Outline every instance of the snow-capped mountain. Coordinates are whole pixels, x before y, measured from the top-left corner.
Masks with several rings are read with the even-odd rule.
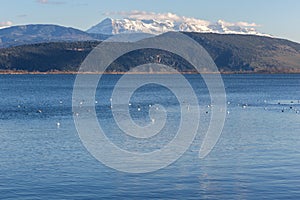
[[[256,25],[254,24],[250,24],[245,22],[231,23],[220,20],[213,23],[208,21],[191,18],[184,18],[180,20],[166,19],[130,19],[132,18],[116,19],[106,18],[98,24],[94,26],[87,30],[88,33],[98,33],[110,35],[110,34],[131,33],[138,33],[136,32],[155,34],[159,34],[170,31],[177,31],[194,32],[209,33],[232,34],[242,34],[261,35],[268,36],[267,34],[263,34],[259,32],[255,29]]]

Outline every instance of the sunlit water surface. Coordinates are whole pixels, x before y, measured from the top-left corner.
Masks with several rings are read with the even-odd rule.
[[[186,75],[197,94],[201,109],[201,116],[199,133],[187,152],[176,162],[161,170],[144,174],[131,174],[120,172],[105,166],[90,155],[81,142],[75,128],[73,117],[77,116],[72,111],[72,94],[75,75],[0,75],[0,199],[7,199],[135,199],[156,198],[169,199],[300,199],[300,102],[300,75],[223,75],[227,98],[227,117],[221,137],[212,152],[204,159],[198,159],[198,153],[203,135],[209,123],[211,110],[209,94],[203,81],[199,75]],[[139,151],[150,152],[164,146],[174,137],[180,118],[179,104],[174,94],[167,89],[157,85],[150,85],[142,87],[132,96],[130,110],[133,120],[141,125],[149,123],[149,105],[162,104],[168,112],[167,126],[161,135],[151,139],[128,141],[128,135],[122,133],[115,124],[110,107],[110,94],[120,75],[105,75],[99,85],[95,104],[98,118],[108,137],[117,145],[130,151]],[[152,75],[159,79],[172,79],[172,75]],[[141,78],[146,75],[132,75],[132,81]]]

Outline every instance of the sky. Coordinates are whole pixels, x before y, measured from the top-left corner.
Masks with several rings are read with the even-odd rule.
[[[195,18],[215,22],[219,20],[223,20],[229,22],[245,22],[257,24],[256,29],[261,32],[273,35],[277,37],[292,40],[300,43],[300,0],[104,0],[10,0],[0,0],[0,27],[13,25],[36,24],[54,24],[86,30],[107,17],[118,18],[122,18],[121,13],[129,13],[138,11],[142,13],[154,13],[158,14],[171,13],[175,15]]]

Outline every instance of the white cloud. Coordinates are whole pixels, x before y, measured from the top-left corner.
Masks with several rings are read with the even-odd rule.
[[[240,26],[249,27],[258,27],[261,26],[255,23],[241,22],[237,22],[236,24]]]
[[[203,25],[206,25],[213,24],[212,22],[195,18],[182,16],[177,15],[173,13],[168,12],[166,13],[158,13],[134,10],[129,12],[124,11],[116,12],[108,12],[103,14],[106,16],[119,16],[125,18],[141,20],[143,19],[145,20],[149,20],[151,19],[159,21],[171,20],[177,22],[182,22],[195,23]],[[218,20],[218,23],[227,26],[236,26],[253,28],[260,26],[255,23],[250,23],[241,21],[239,22],[227,22],[223,20]]]
[[[168,19],[176,21],[183,21],[184,16],[179,16],[175,14],[169,12],[167,13],[156,13],[152,12],[140,11],[135,10],[133,11],[127,12],[123,11],[117,12],[108,12],[103,15],[109,16],[116,15],[126,18],[135,19],[137,19],[142,20],[140,19],[148,20],[152,19],[157,20],[168,20]]]
[[[164,20],[171,19],[175,21],[181,21],[182,19],[182,17],[175,14],[169,12],[167,13],[156,13],[152,12],[138,11],[131,11],[133,12],[124,13],[122,14],[126,16],[126,14],[129,18],[140,19],[149,19]]]
[[[3,21],[5,22],[0,22],[0,28],[12,26],[13,23],[10,21]]]
[[[237,27],[248,28],[253,28],[261,26],[259,25],[258,25],[255,23],[241,22],[243,21],[239,22],[229,22],[222,20],[218,20],[218,24],[219,24],[229,27],[235,27],[239,26]]]

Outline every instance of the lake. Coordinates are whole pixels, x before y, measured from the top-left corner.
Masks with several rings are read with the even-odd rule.
[[[0,180],[0,199],[143,199],[150,198],[173,199],[300,199],[300,193],[300,88],[300,74],[259,75],[249,74],[234,75],[222,75],[225,86],[227,102],[226,121],[219,141],[207,157],[200,160],[198,156],[203,134],[207,129],[211,115],[210,97],[207,88],[199,75],[185,75],[197,95],[200,106],[200,127],[195,139],[186,152],[175,162],[164,168],[153,172],[138,174],[121,172],[106,166],[94,158],[83,145],[75,128],[74,119],[77,114],[72,112],[72,92],[76,75],[0,75]],[[167,123],[161,134],[150,139],[135,139],[123,134],[114,121],[110,99],[114,86],[122,75],[104,75],[97,89],[95,107],[99,123],[106,132],[108,138],[121,148],[131,151],[151,152],[166,145],[175,135],[180,117],[179,103],[174,94],[164,87],[152,84],[139,88],[131,98],[130,112],[135,123],[143,125],[149,123],[149,105],[160,104],[168,111]],[[173,75],[151,75],[158,79],[166,79],[173,80]],[[131,81],[145,78],[150,75],[132,75]],[[186,88],[180,88],[175,79],[173,84],[184,92]]]

